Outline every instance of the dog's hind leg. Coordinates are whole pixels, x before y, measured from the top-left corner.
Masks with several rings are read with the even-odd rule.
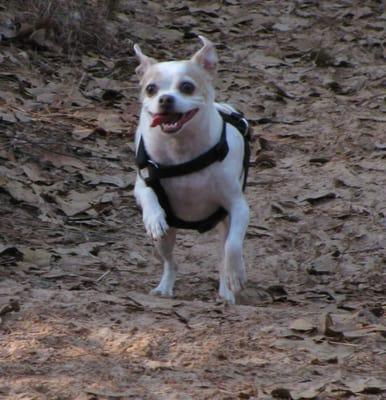
[[[228,235],[229,227],[229,218],[227,218],[219,224],[220,246],[219,253],[220,257],[219,272],[219,296],[231,304],[235,304],[235,297],[231,290],[228,288],[227,281],[227,275],[225,269],[225,260],[224,253],[225,243]]]
[[[223,249],[224,258],[221,265],[220,272],[220,288],[219,293],[224,299],[233,304],[235,303],[235,295],[243,288],[246,281],[246,275],[243,257],[243,243],[249,219],[249,208],[244,198],[241,197],[233,203],[230,211],[227,234],[224,243],[224,251]]]
[[[153,289],[150,293],[154,295],[159,295],[171,297],[173,296],[173,292],[174,284],[176,279],[177,271],[177,265],[174,260],[173,255],[173,250],[176,238],[176,230],[170,227],[166,234],[156,241],[156,246],[162,260],[164,269],[162,277],[157,287]]]

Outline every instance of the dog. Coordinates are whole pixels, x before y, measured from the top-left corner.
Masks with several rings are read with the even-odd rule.
[[[219,296],[230,304],[235,304],[235,299],[246,283],[246,273],[243,258],[243,243],[249,220],[249,208],[243,193],[249,161],[248,122],[229,104],[216,103],[213,83],[217,67],[217,56],[214,44],[201,35],[202,46],[189,60],[160,62],[145,55],[138,45],[134,45],[134,50],[139,62],[136,73],[140,81],[142,107],[135,138],[137,173],[134,191],[135,198],[142,211],[145,230],[153,239],[163,262],[164,272],[158,285],[150,293],[155,295],[172,296],[177,272],[177,265],[173,257],[177,229],[193,229],[203,232],[219,226],[221,241],[221,262],[219,268]]]

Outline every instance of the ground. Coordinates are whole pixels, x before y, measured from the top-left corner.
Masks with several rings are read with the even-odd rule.
[[[0,399],[272,399],[386,399],[386,96],[385,3],[380,1],[246,1],[228,0],[221,2],[195,1],[169,2],[112,2],[105,31],[97,24],[83,37],[68,34],[66,43],[47,22],[31,24],[28,10],[0,5],[0,285]],[[161,60],[187,57],[201,46],[196,34],[204,34],[217,44],[220,62],[216,86],[218,100],[231,102],[246,114],[254,127],[250,176],[246,192],[252,215],[244,247],[249,281],[234,307],[217,300],[217,244],[215,231],[204,235],[181,231],[176,252],[180,267],[174,299],[161,299],[147,294],[158,282],[162,267],[145,232],[132,194],[134,175],[132,140],[139,108],[132,43],[138,42],[145,53]],[[66,21],[77,20],[84,14],[73,12]],[[83,49],[85,37],[98,39]],[[80,48],[69,52],[75,36]]]

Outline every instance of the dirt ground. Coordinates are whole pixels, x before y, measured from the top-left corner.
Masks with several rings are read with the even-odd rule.
[[[105,399],[386,399],[386,16],[385,1],[236,1],[122,1],[109,13],[104,30],[98,25],[87,33],[96,46],[71,52],[64,46],[85,39],[67,34],[67,42],[46,22],[38,24],[28,10],[2,0],[0,10],[0,399],[100,400]],[[132,44],[137,41],[146,53],[161,60],[187,57],[200,47],[196,34],[203,34],[217,44],[220,62],[217,83],[217,99],[230,102],[246,113],[254,128],[250,177],[246,192],[252,215],[244,247],[249,281],[236,306],[226,305],[217,299],[217,244],[215,232],[201,235],[185,231],[180,233],[176,253],[180,268],[174,299],[155,298],[147,293],[158,283],[162,267],[145,232],[133,196],[134,169],[132,140],[139,109]],[[83,14],[75,11],[66,14],[70,31]]]

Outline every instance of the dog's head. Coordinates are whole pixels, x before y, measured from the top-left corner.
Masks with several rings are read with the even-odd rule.
[[[181,132],[198,118],[201,110],[214,101],[214,91],[212,81],[216,73],[217,57],[214,45],[204,37],[199,36],[204,45],[190,60],[180,61],[159,62],[143,54],[139,46],[135,44],[134,49],[140,63],[136,70],[141,82],[141,96],[144,110],[149,116],[150,128],[159,127],[165,134],[175,134]]]

